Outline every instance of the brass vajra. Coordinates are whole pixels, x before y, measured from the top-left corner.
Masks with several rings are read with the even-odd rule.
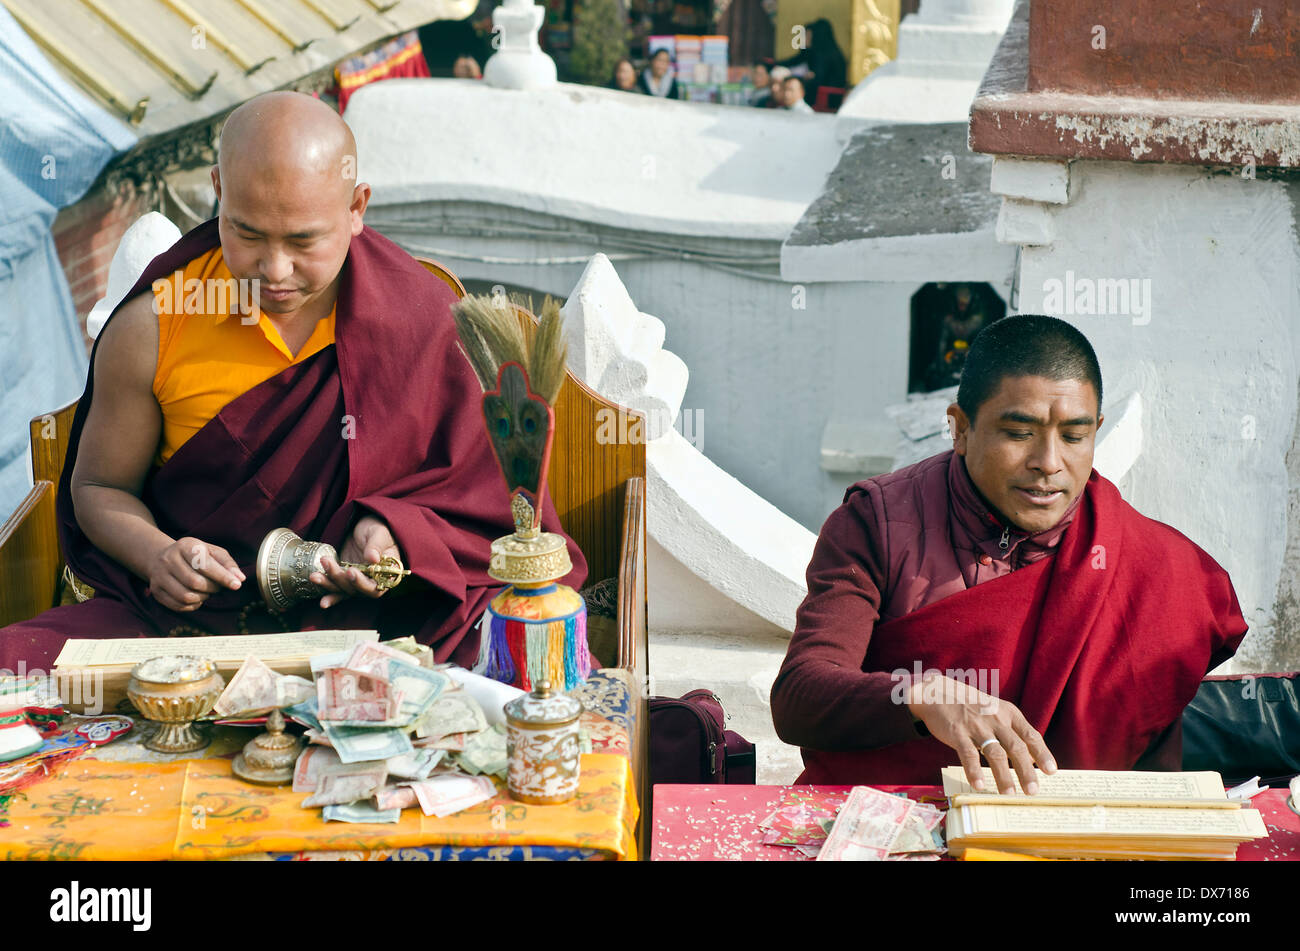
[[[383,558],[378,564],[366,564],[339,562],[340,568],[354,568],[374,581],[379,589],[386,590],[393,588],[406,576],[411,574],[410,570],[402,569],[400,561],[391,556]]]

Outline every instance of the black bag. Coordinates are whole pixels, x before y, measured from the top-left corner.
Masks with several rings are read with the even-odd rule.
[[[1184,770],[1213,770],[1222,774],[1226,784],[1233,785],[1259,775],[1262,785],[1284,785],[1300,771],[1300,693],[1297,689],[1297,673],[1267,674],[1205,677],[1182,717]]]
[[[649,702],[650,761],[649,770],[652,784],[753,784],[756,780],[756,747],[734,731],[725,729],[725,715],[720,700],[708,689],[697,689],[689,692],[679,699],[652,697]]]

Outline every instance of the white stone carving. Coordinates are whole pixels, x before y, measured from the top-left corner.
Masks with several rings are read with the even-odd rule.
[[[497,50],[484,66],[484,82],[495,87],[513,89],[538,89],[555,85],[557,81],[556,65],[551,57],[540,49],[537,36],[545,15],[544,8],[527,0],[505,0],[492,14],[494,38]]]
[[[150,212],[137,219],[124,233],[110,263],[105,297],[99,300],[92,308],[87,317],[87,335],[94,340],[112,312],[130,290],[152,259],[172,246],[181,236],[181,231],[161,213]]]
[[[686,389],[688,370],[678,356],[662,349],[666,330],[660,320],[638,311],[606,255],[596,253],[589,261],[564,308],[570,369],[604,397],[647,414],[647,513],[650,623],[654,632],[715,632],[754,635],[790,634],[797,608],[806,593],[804,578],[815,540],[813,534],[710,461],[673,427]]]

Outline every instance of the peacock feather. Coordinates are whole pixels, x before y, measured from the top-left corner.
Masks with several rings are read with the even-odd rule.
[[[523,322],[533,318],[520,299],[508,303],[501,297],[474,295],[462,299],[452,309],[462,347],[484,391],[482,406],[488,436],[509,490],[517,534],[532,537],[540,531],[542,499],[555,427],[553,405],[564,383],[567,351],[559,302],[546,297],[538,326],[530,339]]]

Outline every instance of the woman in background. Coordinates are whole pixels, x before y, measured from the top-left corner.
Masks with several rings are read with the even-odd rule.
[[[677,84],[671,70],[671,56],[667,50],[659,49],[652,55],[649,66],[640,75],[638,83],[642,91],[650,95],[671,99],[679,99],[679,94]]]
[[[801,72],[800,67],[806,70],[803,80],[806,91],[805,99],[810,105],[815,101],[817,90],[820,86],[847,88],[847,62],[835,40],[833,29],[829,21],[823,18],[805,25],[805,47],[789,58],[779,61],[779,65],[789,67],[796,76]]]
[[[617,61],[609,88],[632,93],[641,93],[642,91],[639,87],[636,70],[630,60],[625,57]]]

